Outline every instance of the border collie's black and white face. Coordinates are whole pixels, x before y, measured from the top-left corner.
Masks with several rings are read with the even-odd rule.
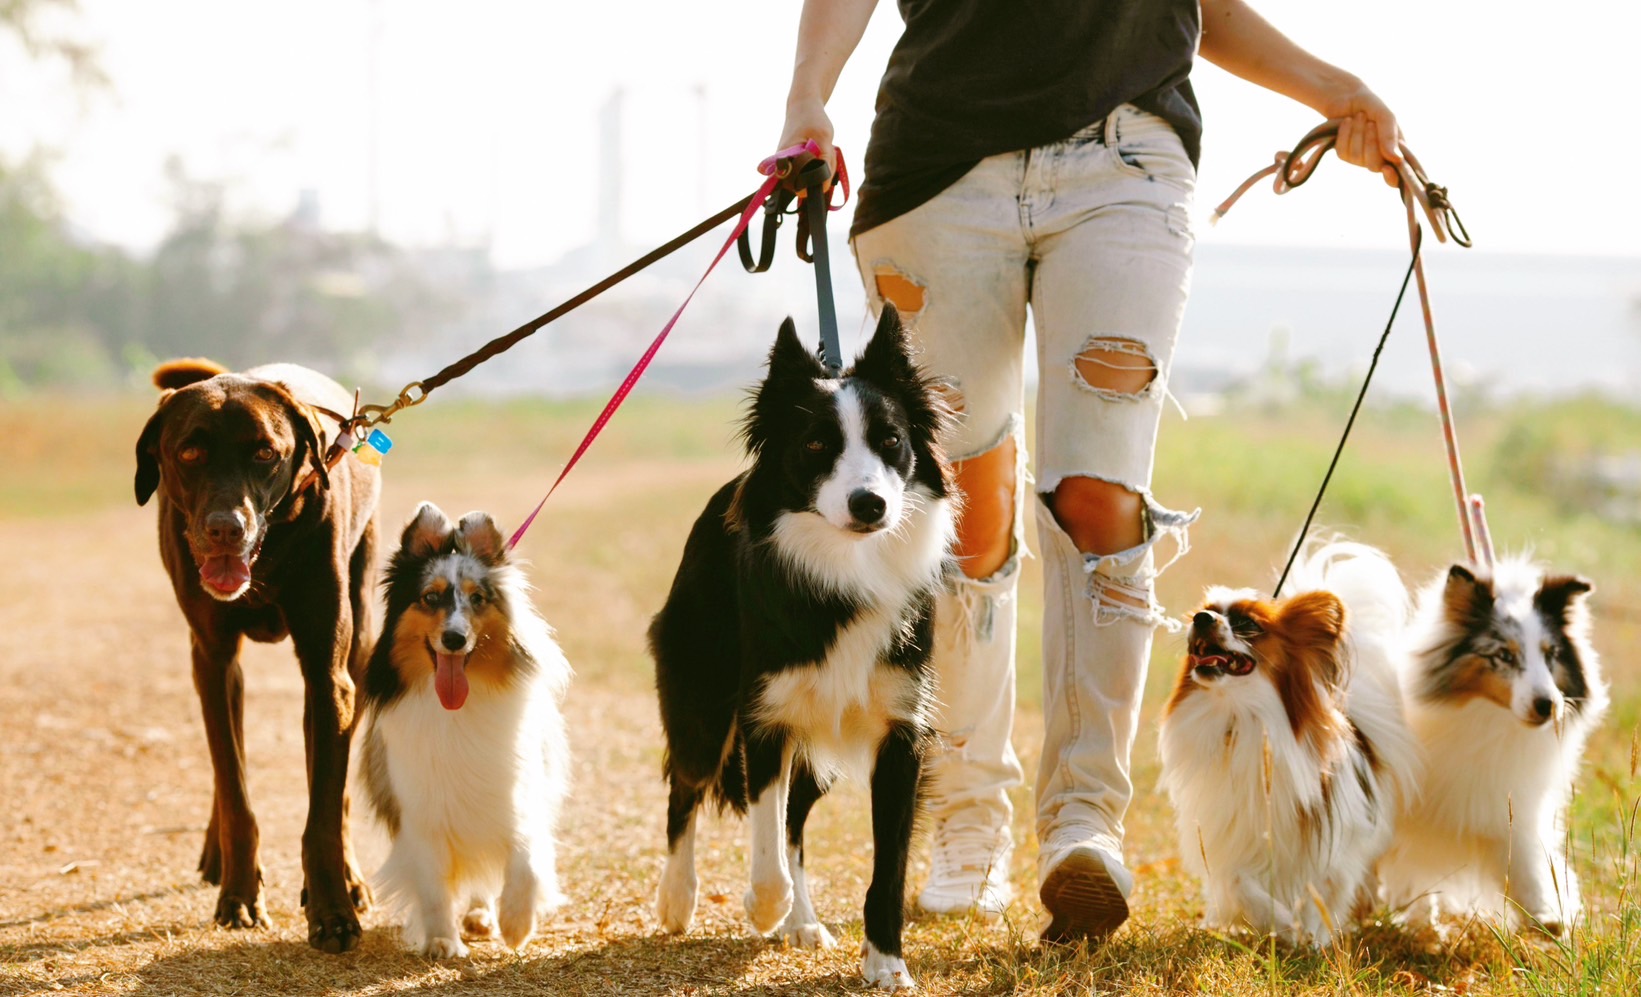
[[[1586,616],[1582,598],[1593,589],[1590,582],[1574,575],[1544,576],[1523,561],[1503,561],[1491,577],[1477,575],[1463,565],[1452,566],[1444,582],[1440,625],[1427,647],[1419,649],[1426,667],[1418,693],[1426,700],[1461,701],[1477,697],[1493,701],[1532,727],[1563,718],[1564,710],[1580,711],[1590,691],[1584,664],[1593,654],[1585,638]]]
[[[934,444],[944,411],[930,384],[914,366],[897,313],[887,304],[874,336],[853,367],[833,377],[799,341],[790,318],[782,327],[769,359],[769,375],[756,391],[743,434],[756,461],[742,496],[742,512],[764,520],[779,512],[816,514],[837,530],[863,536],[896,529],[920,492],[936,498],[946,497],[948,471]],[[763,503],[764,509],[745,508],[747,502]]]

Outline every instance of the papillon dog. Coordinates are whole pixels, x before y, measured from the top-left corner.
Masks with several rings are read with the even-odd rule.
[[[555,864],[555,823],[568,782],[569,750],[559,706],[571,673],[550,629],[531,603],[529,588],[491,517],[475,511],[454,525],[438,507],[423,502],[407,526],[386,574],[386,623],[368,666],[363,699],[369,726],[360,767],[368,799],[391,838],[391,850],[378,876],[378,894],[405,913],[404,938],[410,948],[433,958],[463,958],[469,941],[496,935],[516,950],[534,934],[537,916],[562,904]]]
[[[866,349],[850,369],[831,373],[799,341],[790,319],[782,326],[743,427],[751,468],[719,489],[691,529],[671,592],[649,631],[666,740],[668,862],[658,890],[657,913],[664,930],[682,933],[691,923],[697,899],[693,849],[696,814],[706,799],[750,816],[752,883],[743,900],[753,928],[808,948],[836,944],[812,906],[804,875],[804,825],[811,808],[838,774],[857,773],[870,781],[874,869],[864,908],[863,974],[871,985],[896,988],[915,985],[902,957],[903,892],[923,759],[933,736],[931,641],[935,593],[950,570],[955,513],[949,466],[935,440],[946,412],[932,383],[915,366],[895,309],[888,304]]]
[[[1251,929],[1296,944],[1325,945],[1353,923],[1360,903],[1373,897],[1375,863],[1391,843],[1394,817],[1417,783],[1417,749],[1402,715],[1396,665],[1409,613],[1407,592],[1386,556],[1361,544],[1334,542],[1306,554],[1290,581],[1292,594],[1273,600],[1248,589],[1209,588],[1204,606],[1193,615],[1185,660],[1161,722],[1162,782],[1173,802],[1182,860],[1204,886],[1206,928]]]
[[[1597,656],[1589,641],[1586,599],[1592,583],[1576,575],[1548,574],[1522,557],[1500,560],[1491,572],[1456,563],[1421,592],[1403,683],[1409,721],[1424,753],[1423,791],[1399,821],[1397,843],[1382,865],[1387,899],[1411,921],[1439,927],[1443,915],[1493,915],[1558,934],[1578,918],[1581,908],[1578,880],[1568,860],[1566,814],[1584,743],[1608,705]]]

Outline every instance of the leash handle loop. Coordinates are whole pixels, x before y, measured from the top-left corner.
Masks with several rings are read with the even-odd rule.
[[[1465,483],[1421,253],[1423,233],[1415,203],[1422,212],[1439,242],[1451,240],[1465,249],[1472,245],[1471,238],[1450,199],[1446,188],[1431,182],[1422,165],[1405,143],[1399,143],[1400,161],[1393,164],[1406,215],[1411,255],[1407,276],[1416,278],[1427,338],[1438,408],[1465,550],[1470,562],[1479,564],[1478,554],[1483,552],[1491,563],[1491,545],[1479,507],[1472,507]],[[1334,119],[1312,128],[1290,152],[1277,152],[1274,163],[1251,176],[1214,210],[1213,219],[1216,223],[1253,184],[1274,174],[1273,189],[1278,196],[1307,182],[1327,151],[1336,146],[1340,120]],[[1344,443],[1342,438],[1295,548],[1277,586],[1279,591],[1324,493]],[[1343,433],[1347,438],[1357,413],[1355,407]],[[1399,294],[1391,315],[1392,324],[1403,295]],[[1378,349],[1390,331],[1388,323]],[[1402,294],[1406,289],[1408,277],[1403,277]],[[1357,409],[1363,396],[1358,396]]]

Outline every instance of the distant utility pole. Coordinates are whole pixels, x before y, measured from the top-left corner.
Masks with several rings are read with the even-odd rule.
[[[380,206],[379,147],[379,54],[381,30],[380,0],[369,0],[367,34],[367,162],[366,166],[367,232],[374,237],[379,235]]]

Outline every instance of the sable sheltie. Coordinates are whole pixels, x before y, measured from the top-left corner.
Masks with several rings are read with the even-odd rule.
[[[1409,600],[1397,572],[1381,553],[1364,545],[1335,542],[1308,554],[1291,579],[1293,595],[1272,601],[1250,590],[1210,589],[1190,628],[1188,652],[1161,724],[1162,781],[1175,807],[1182,859],[1204,885],[1206,928],[1250,928],[1298,944],[1324,945],[1353,922],[1359,903],[1372,898],[1374,864],[1391,843],[1394,815],[1417,784],[1417,751],[1401,711],[1395,659],[1403,644]]]
[[[523,576],[510,560],[506,544],[489,515],[471,512],[454,526],[438,507],[424,502],[411,519],[388,569],[386,622],[365,676],[364,704],[369,722],[361,766],[369,801],[393,842],[379,876],[379,893],[405,911],[404,936],[408,947],[437,959],[466,956],[465,942],[495,934],[516,950],[534,934],[537,916],[562,903],[555,866],[554,827],[567,784],[568,748],[559,705],[571,672],[546,623],[533,608]],[[467,912],[458,927],[457,902]]]
[[[671,933],[687,930],[697,902],[693,847],[696,812],[707,797],[751,818],[751,885],[743,900],[753,927],[807,947],[830,947],[835,941],[816,915],[805,886],[803,832],[807,814],[835,776],[845,772],[870,773],[874,871],[864,908],[863,974],[871,984],[893,988],[914,986],[901,955],[903,890],[924,752],[930,741],[932,617],[935,591],[953,565],[954,506],[947,463],[935,441],[945,411],[931,383],[914,367],[896,311],[886,304],[873,337],[853,367],[834,377],[801,345],[789,319],[770,352],[767,377],[753,394],[743,433],[752,466],[713,495],[691,531],[671,593],[649,629],[667,748],[669,857],[656,900],[659,921]]]
[[[1578,882],[1566,853],[1566,811],[1585,742],[1608,702],[1596,653],[1589,643],[1586,598],[1592,583],[1574,575],[1549,575],[1523,558],[1501,560],[1490,573],[1457,563],[1421,592],[1403,684],[1409,721],[1425,755],[1424,786],[1415,804],[1399,819],[1398,841],[1381,868],[1388,899],[1412,921],[1438,926],[1442,914],[1504,916],[1516,924],[1533,923],[1555,935],[1576,920],[1581,910]]]

